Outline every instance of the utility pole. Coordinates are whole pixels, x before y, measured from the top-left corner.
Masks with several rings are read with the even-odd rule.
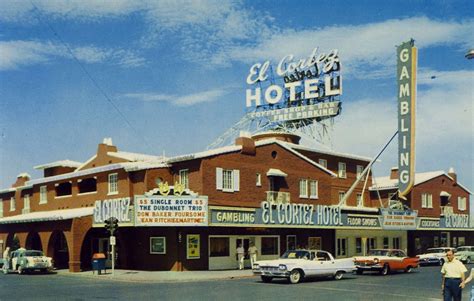
[[[112,258],[112,276],[114,276],[115,262],[115,253],[116,237],[114,236],[114,232],[118,229],[119,225],[118,224],[118,219],[114,217],[110,217],[109,219],[105,220],[105,224],[104,227],[110,232],[110,236],[109,241],[111,248],[112,248],[110,253]]]

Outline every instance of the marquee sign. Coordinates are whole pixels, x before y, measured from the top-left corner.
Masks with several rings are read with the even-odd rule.
[[[417,211],[407,210],[408,211],[400,210],[396,210],[381,208],[381,220],[382,228],[388,230],[415,230],[417,226]]]
[[[255,118],[262,117],[268,117],[273,121],[299,120],[297,119],[332,117],[338,115],[340,103],[336,102],[329,108],[316,105],[322,102],[330,103],[333,101],[332,96],[342,95],[342,78],[339,73],[340,69],[339,51],[335,49],[328,53],[322,53],[318,54],[318,48],[314,48],[311,54],[306,58],[296,59],[292,54],[284,56],[279,62],[276,69],[276,74],[284,79],[282,84],[272,84],[262,91],[262,87],[255,84],[266,81],[269,77],[269,71],[274,69],[272,69],[268,60],[263,63],[256,63],[250,69],[246,81],[250,85],[254,86],[246,90],[246,106],[256,108],[265,106],[271,111],[275,109],[276,111],[267,115],[251,115]],[[299,112],[290,112],[278,109],[281,108],[268,108],[269,105],[284,104],[286,108],[299,107]]]
[[[417,49],[414,45],[414,40],[400,44],[397,48],[397,71],[398,93],[398,144],[399,190],[399,196],[403,197],[409,193],[414,184],[415,156],[415,112],[416,90]]]

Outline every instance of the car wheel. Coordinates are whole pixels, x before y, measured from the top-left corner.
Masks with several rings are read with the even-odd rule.
[[[293,270],[290,274],[289,280],[291,284],[295,284],[299,283],[302,279],[302,273],[298,270]]]
[[[444,265],[444,259],[440,259],[439,262],[440,267],[441,266]]]
[[[380,274],[384,276],[389,274],[390,270],[389,266],[386,264],[385,264],[380,272]]]
[[[412,272],[412,268],[413,267],[409,266],[404,270],[407,274],[408,273]]]
[[[343,278],[344,272],[340,271],[337,271],[335,275],[334,274],[334,279],[337,280],[339,280]]]
[[[17,271],[19,275],[20,273],[20,275],[24,273],[24,271],[21,265],[17,267]]]
[[[361,269],[357,269],[356,272],[357,275],[362,275],[363,274],[363,270]]]
[[[48,269],[41,269],[40,272],[46,274],[48,271]]]
[[[265,283],[268,283],[272,281],[272,277],[265,276],[261,276],[261,280]]]

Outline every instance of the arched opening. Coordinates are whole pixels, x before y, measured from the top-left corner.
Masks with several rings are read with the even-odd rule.
[[[69,268],[69,254],[67,241],[65,236],[62,231],[54,231],[51,236],[48,245],[48,253],[47,251],[48,256],[52,257],[54,261],[54,266],[58,269],[65,269]]]
[[[37,232],[30,232],[27,237],[25,247],[26,249],[37,250],[42,250],[41,238]]]
[[[5,246],[8,247],[10,247],[10,251],[14,251],[20,248],[20,244],[19,239],[15,233],[9,233],[7,237]]]
[[[106,264],[107,268],[111,268],[111,255],[110,253],[111,249],[109,237],[108,232],[101,228],[91,228],[87,233],[82,243],[81,250],[81,270],[90,270],[92,267],[92,257],[94,253],[102,253],[106,255],[107,259]],[[116,233],[116,244],[115,249],[116,253],[115,258],[115,268],[126,268],[128,267],[126,250],[121,233]]]

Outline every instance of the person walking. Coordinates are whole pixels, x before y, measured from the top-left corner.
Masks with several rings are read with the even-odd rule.
[[[236,249],[238,264],[239,270],[242,270],[244,267],[244,261],[245,251],[241,244],[239,242],[237,249]]]
[[[469,283],[474,277],[474,268],[472,268],[469,277],[464,280],[460,285],[460,288],[463,289],[467,283]],[[474,284],[471,289],[471,299],[469,300],[474,300]]]
[[[257,260],[257,257],[258,251],[255,245],[251,241],[248,251],[250,258],[251,264],[252,269],[254,264]]]
[[[442,279],[442,292],[444,301],[461,301],[462,294],[462,290],[465,279],[465,274],[467,271],[466,267],[458,260],[454,257],[454,253],[451,249],[446,253],[447,261],[443,265],[441,269]]]
[[[4,274],[7,274],[9,269],[10,255],[10,247],[6,247],[6,248],[3,253],[3,265],[2,269]]]

